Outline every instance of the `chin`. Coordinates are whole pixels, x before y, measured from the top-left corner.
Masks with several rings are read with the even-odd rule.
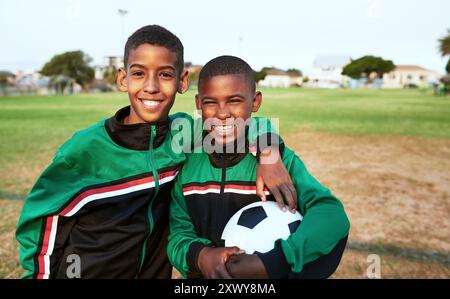
[[[154,113],[142,112],[142,110],[139,114],[140,118],[144,120],[147,123],[152,123],[161,121],[166,119],[168,115],[169,114],[161,113]]]
[[[225,145],[230,144],[236,142],[238,138],[235,136],[246,138],[242,136],[244,132],[237,132],[235,131],[234,133],[227,135],[224,136],[216,133],[214,132],[209,132],[213,134],[213,136],[212,136],[217,144],[221,145]]]
[[[233,136],[227,136],[215,135],[214,138],[218,145],[224,145],[232,143],[237,139]]]

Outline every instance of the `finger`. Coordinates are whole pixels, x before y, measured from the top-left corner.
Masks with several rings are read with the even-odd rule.
[[[292,181],[290,181],[287,185],[291,192],[293,196],[293,197],[297,203],[297,201],[298,197],[296,188],[294,186]]]
[[[238,248],[237,252],[236,250],[231,251],[229,254],[230,256],[234,256],[238,255],[245,254],[245,250],[241,249]]]
[[[226,263],[225,264],[226,269],[231,276],[234,276],[234,269],[236,262],[235,263],[234,258],[230,258],[230,260]]]
[[[218,265],[220,266],[216,267],[216,273],[219,279],[231,279],[233,278],[229,273],[224,265]]]
[[[296,210],[296,200],[294,200],[293,196],[290,190],[287,186],[288,185],[284,184],[280,186],[280,188],[287,203],[291,212]]]
[[[264,181],[262,177],[263,176],[258,175],[256,179],[256,194],[262,201],[266,201],[266,196],[264,192]]]
[[[235,246],[231,247],[226,248],[228,249],[227,251],[233,254],[237,254],[241,249],[239,247]]]
[[[239,254],[241,250],[240,249],[239,247],[235,246],[233,247],[226,247],[226,251],[225,249],[223,259],[225,264],[229,259],[231,256]]]
[[[226,262],[225,264],[228,265],[232,264],[237,263],[238,258],[237,260],[236,255],[232,255]]]
[[[226,271],[227,271],[229,275],[233,278],[238,278],[237,275],[239,272],[239,268],[238,263],[228,263],[226,264],[225,265]]]
[[[279,206],[283,211],[286,211],[286,209],[284,201],[282,196],[278,188],[278,186],[274,186],[274,187],[270,189],[270,190],[275,198],[275,199]]]

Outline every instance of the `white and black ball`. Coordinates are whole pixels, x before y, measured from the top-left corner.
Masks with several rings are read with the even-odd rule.
[[[285,240],[297,229],[301,222],[303,217],[298,211],[294,214],[288,211],[282,211],[276,202],[268,201],[260,201],[248,205],[236,212],[229,220],[224,229],[221,237],[226,247],[236,246],[244,250],[248,254],[252,254],[256,252],[263,253],[273,250],[276,240],[281,239]]]

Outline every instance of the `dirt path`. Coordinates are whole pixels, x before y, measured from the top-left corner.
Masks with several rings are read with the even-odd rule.
[[[424,260],[428,259],[445,264],[450,270],[450,141],[429,139],[402,137],[364,137],[344,136],[313,132],[299,132],[285,137],[288,146],[295,149],[311,173],[343,201],[351,222],[350,244],[349,248],[360,250],[381,250],[386,254],[403,255]]]

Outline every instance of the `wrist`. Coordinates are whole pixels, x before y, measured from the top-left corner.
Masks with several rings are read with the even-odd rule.
[[[197,261],[197,269],[203,272],[203,262],[205,258],[212,249],[211,247],[205,246],[199,251]]]
[[[259,164],[273,164],[279,161],[277,160],[282,158],[278,147],[278,146],[269,146],[257,154],[257,157]]]
[[[193,242],[189,247],[189,249],[186,256],[186,261],[190,270],[194,272],[199,272],[198,263],[200,251],[204,248],[206,248],[210,246],[211,245],[200,243],[202,242]]]
[[[261,261],[265,269],[268,278],[273,279],[287,278],[289,273],[291,270],[291,266],[287,261],[283,251],[280,243],[278,243],[275,248],[270,251],[266,253],[258,253],[257,255]]]

